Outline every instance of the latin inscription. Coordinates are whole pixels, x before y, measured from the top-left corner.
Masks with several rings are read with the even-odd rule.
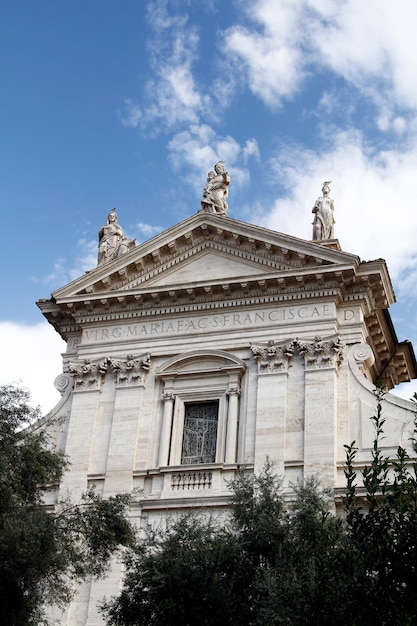
[[[331,317],[334,312],[331,304],[320,304],[295,307],[286,307],[268,310],[248,312],[216,314],[189,317],[181,319],[176,318],[171,320],[165,319],[161,321],[147,321],[131,324],[101,328],[84,330],[82,343],[98,343],[104,341],[113,341],[136,338],[151,338],[165,335],[170,336],[178,334],[189,334],[205,332],[214,332],[227,329],[245,328],[275,324],[293,323]]]

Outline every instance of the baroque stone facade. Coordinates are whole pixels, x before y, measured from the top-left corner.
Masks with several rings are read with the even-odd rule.
[[[289,498],[293,481],[314,474],[334,490],[336,504],[344,482],[344,444],[357,441],[359,463],[369,461],[373,436],[369,419],[374,410],[373,382],[380,379],[389,389],[416,376],[414,352],[408,341],[398,343],[388,310],[395,297],[384,260],[363,262],[356,256],[341,250],[337,240],[305,241],[204,210],[155,237],[112,258],[38,303],[45,316],[67,342],[62,371],[56,382],[63,399],[43,421],[54,435],[57,447],[68,454],[72,464],[60,488],[76,495],[93,485],[104,497],[127,491],[136,493],[130,515],[139,524],[157,524],[164,515],[195,508],[224,511],[230,499],[227,484],[239,467],[249,472],[261,470],[267,455],[275,464]],[[55,615],[62,625],[91,626],[102,623],[96,603],[118,590],[121,565],[116,563],[107,581],[86,583],[63,616]],[[387,393],[385,404],[386,434],[383,444],[388,452],[408,443],[413,421],[412,404]]]

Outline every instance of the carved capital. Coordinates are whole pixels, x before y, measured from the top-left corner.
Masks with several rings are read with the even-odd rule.
[[[168,401],[172,401],[172,403],[175,399],[175,394],[172,392],[168,391],[164,391],[161,397],[164,402]]]
[[[318,335],[313,342],[303,342],[296,340],[295,343],[298,349],[299,354],[304,357],[305,369],[338,368],[343,359],[343,345],[339,336],[335,339],[323,340]]]
[[[113,373],[117,386],[133,385],[142,384],[144,380],[144,377],[150,366],[150,354],[143,357],[135,357],[129,354],[124,361],[106,357],[99,361],[93,363],[89,358],[79,362],[73,362],[69,364],[68,372],[73,378],[75,382],[75,389],[98,389],[107,373]]]
[[[233,384],[230,384],[226,392],[226,394],[229,396],[233,396],[231,395],[238,397],[240,396],[240,388],[239,384],[235,383],[231,383]]]
[[[254,358],[258,365],[258,373],[267,373],[287,371],[289,359],[294,355],[294,342],[292,341],[284,345],[276,345],[274,341],[270,340],[266,346],[255,345],[251,345],[251,351]]]
[[[284,344],[278,345],[271,339],[267,345],[262,346],[256,345],[251,345],[251,351],[254,358],[258,364],[258,373],[271,373],[286,372],[288,368],[288,363],[295,353],[304,358],[305,369],[334,368],[338,368],[343,359],[343,352],[344,346],[339,337],[324,340],[320,337],[315,337],[314,341],[310,342],[306,342],[295,339]]]
[[[111,368],[118,386],[129,386],[143,384],[145,375],[149,370],[151,361],[150,360],[150,355],[148,354],[143,357],[136,357],[132,355],[127,355],[125,361],[122,361],[111,359]]]
[[[75,382],[75,389],[95,389],[99,388],[102,379],[107,372],[109,365],[109,360],[106,356],[102,361],[93,363],[89,358],[79,362],[70,362],[68,369],[69,373],[73,378]]]

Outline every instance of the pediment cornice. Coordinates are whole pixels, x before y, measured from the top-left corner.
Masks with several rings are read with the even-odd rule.
[[[260,272],[293,271],[335,264],[358,264],[360,260],[356,256],[339,250],[272,231],[265,228],[230,219],[204,213],[196,215],[138,246],[119,258],[98,267],[52,294],[56,300],[84,294],[90,294],[134,289],[179,266],[208,251],[239,261],[245,266],[259,267]]]
[[[337,302],[362,302],[365,313],[388,307],[389,303],[391,283],[384,284],[377,266],[373,266],[371,273],[355,271],[350,265],[340,266],[325,266],[318,271],[302,269],[291,272],[282,271],[217,282],[209,281],[165,286],[149,289],[147,285],[126,291],[122,290],[88,294],[79,294],[76,298],[72,297],[62,298],[58,301],[52,300],[45,300],[38,303],[45,316],[56,327],[79,327],[84,324],[144,317],[209,310],[261,305],[272,303],[295,303],[307,300],[311,302],[326,299],[331,299]]]

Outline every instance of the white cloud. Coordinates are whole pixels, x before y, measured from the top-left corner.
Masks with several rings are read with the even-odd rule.
[[[161,36],[170,29],[174,29],[179,31],[184,27],[188,20],[187,15],[182,16],[178,15],[170,15],[167,10],[168,0],[156,0],[149,3],[147,7],[147,14],[148,20],[152,25],[156,33],[157,33]]]
[[[123,126],[128,127],[136,128],[139,124],[142,117],[142,112],[140,106],[131,99],[128,98],[124,100],[124,106],[123,110],[119,112],[119,118]]]
[[[66,349],[66,344],[48,323],[43,323],[31,326],[20,325],[12,322],[0,322],[0,343],[2,347],[2,358],[0,362],[0,384],[16,383],[28,389],[31,394],[31,402],[33,406],[40,405],[43,414],[49,412],[61,398],[60,393],[54,388],[54,380],[62,371],[62,360],[61,355]]]
[[[198,55],[199,37],[195,28],[189,25],[187,15],[169,15],[167,8],[167,2],[161,0],[148,5],[148,18],[152,31],[152,36],[149,42],[150,60],[151,66],[156,78],[147,82],[145,97],[146,102],[141,108],[129,101],[129,107],[123,119],[137,125],[141,123],[146,126],[157,121],[164,123],[168,128],[180,123],[198,123],[200,112],[210,108],[210,97],[202,93],[193,74],[193,67]]]
[[[258,161],[260,157],[260,153],[258,144],[256,139],[248,139],[245,144],[242,151],[242,157],[245,164],[250,157],[254,157]]]
[[[277,199],[270,211],[265,211],[262,221],[266,226],[307,239],[312,238],[311,209],[317,196],[321,194],[322,181],[332,180],[332,196],[335,202],[335,234],[344,250],[361,256],[366,260],[374,258],[386,258],[392,279],[398,281],[399,288],[413,289],[416,296],[417,255],[415,243],[417,239],[417,213],[414,209],[417,195],[417,145],[398,150],[375,153],[368,147],[358,132],[339,132],[329,138],[327,152],[317,152],[295,146],[282,148],[272,164],[281,183],[287,191],[287,197]]]
[[[278,3],[274,0],[251,1],[245,5],[249,16],[255,25],[252,29],[238,25],[232,27],[225,31],[224,50],[240,66],[243,62],[243,74],[246,74],[250,89],[268,105],[272,107],[278,106],[284,98],[292,96],[298,88],[304,76],[305,72],[302,54],[302,43],[305,37],[305,30],[300,22],[304,2],[300,0],[282,0]]]
[[[417,4],[412,0],[402,0],[401,6],[389,0],[346,0],[342,2],[333,0],[282,0],[278,3],[274,0],[250,0],[241,5],[251,23],[247,26],[235,25],[225,31],[224,50],[241,76],[246,77],[249,89],[271,108],[279,106],[285,98],[291,98],[299,89],[303,80],[314,69],[322,68],[329,69],[358,88],[381,108],[390,108],[390,115],[394,114],[396,107],[403,107],[416,111],[417,107],[417,83],[415,79],[415,60],[417,53],[417,40],[415,36],[415,24],[417,20]]]
[[[413,380],[407,383],[403,383],[395,387],[391,392],[395,395],[405,399],[409,400],[413,398],[415,393],[417,393],[417,380]]]
[[[163,230],[162,226],[156,226],[140,222],[135,225],[135,229],[139,234],[137,238],[142,241],[142,240],[150,238],[159,233]]]
[[[259,149],[256,140],[252,138],[247,140],[242,147],[232,136],[219,136],[213,128],[206,124],[193,125],[187,130],[177,133],[169,143],[170,160],[174,168],[179,172],[183,171],[186,164],[187,178],[187,185],[194,184],[195,189],[202,191],[205,184],[205,177],[209,171],[218,160],[225,160],[227,169],[232,179],[232,184],[243,186],[248,183],[250,176],[248,168],[239,166],[239,162],[247,163],[249,157],[259,158]]]
[[[97,261],[98,241],[90,240],[83,238],[77,242],[77,246],[80,251],[75,258],[73,266],[67,270],[70,280],[74,280],[93,268],[97,266]]]
[[[349,0],[345,2],[334,2],[318,0],[310,0],[309,5],[317,11],[319,19],[315,20],[314,29],[309,30],[312,44],[328,67],[362,89],[374,91],[374,97],[379,99],[382,90],[390,95],[401,106],[417,109],[417,85],[415,79],[415,65],[414,61],[417,51],[417,44],[415,34],[415,24],[417,20],[417,4],[412,0],[403,0],[399,6],[390,0]]]
[[[69,264],[66,258],[61,257],[55,260],[53,268],[49,274],[40,278],[33,275],[31,279],[33,283],[47,285],[52,289],[58,288],[78,278],[88,271],[97,266],[97,253],[98,245],[97,241],[89,240],[82,238],[77,243],[77,247],[79,251],[75,258]]]

